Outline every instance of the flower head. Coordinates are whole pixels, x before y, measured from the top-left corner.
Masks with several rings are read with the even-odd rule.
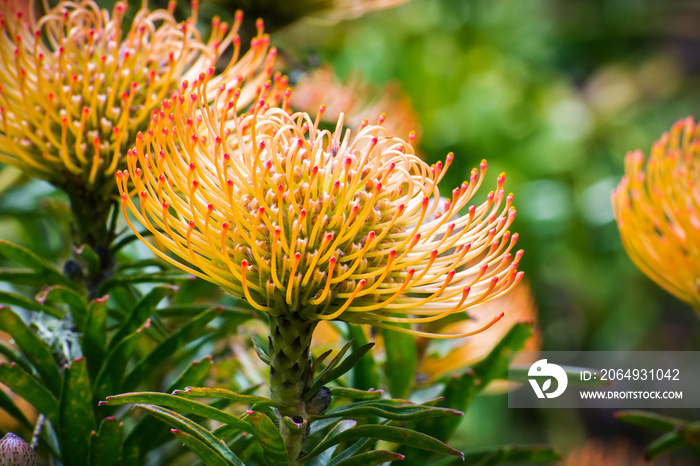
[[[700,309],[700,191],[697,184],[700,173],[700,127],[696,126],[692,117],[679,121],[653,145],[650,157],[646,162],[643,154],[639,150],[627,154],[625,161],[625,175],[612,195],[613,208],[624,247],[636,266],[665,290]]]
[[[193,2],[192,17],[180,24],[173,17],[175,2],[171,2],[168,10],[139,9],[130,25],[123,22],[127,4],[117,1],[111,14],[91,0],[62,1],[39,19],[23,11],[21,0],[5,0],[0,7],[0,129],[0,162],[19,167],[34,176],[47,180],[60,187],[76,184],[110,195],[114,189],[111,181],[115,171],[125,165],[125,152],[138,130],[146,130],[152,112],[164,98],[171,96],[182,79],[195,79],[203,69],[213,73],[213,66],[226,48],[233,48],[233,57],[223,73],[206,81],[213,90],[224,80],[247,84],[240,100],[254,98],[257,90],[270,76],[270,62],[275,56],[274,48],[268,55],[269,38],[263,34],[261,25],[248,53],[239,59],[239,40],[236,33],[242,17],[238,13],[232,28],[215,18],[209,42],[203,42],[196,28],[197,2]]]
[[[400,325],[434,321],[504,294],[521,280],[517,267],[522,251],[511,253],[518,237],[508,230],[515,216],[511,195],[504,194],[504,175],[499,175],[496,188],[480,206],[468,204],[483,181],[487,165],[484,160],[446,202],[430,202],[441,197],[437,185],[452,162],[453,155],[431,167],[416,156],[411,145],[401,139],[387,136],[382,125],[365,125],[353,136],[351,130],[343,131],[342,115],[334,132],[318,129],[317,122],[305,113],[290,114],[286,107],[269,106],[262,97],[249,114],[236,118],[236,98],[224,105],[209,106],[201,95],[207,80],[182,90],[177,98],[167,102],[147,133],[139,137],[128,158],[129,170],[116,172],[125,215],[129,211],[154,234],[160,246],[174,254],[173,258],[150,244],[155,253],[179,267],[222,286],[233,295],[244,298],[255,308],[275,316],[293,316],[298,320],[315,321],[336,319],[421,334]]]

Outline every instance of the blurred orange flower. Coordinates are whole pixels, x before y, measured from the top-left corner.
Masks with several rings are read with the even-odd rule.
[[[696,126],[692,116],[679,121],[653,145],[650,157],[647,161],[639,150],[627,154],[625,161],[625,174],[612,195],[613,208],[624,247],[635,265],[650,278],[667,291],[700,310],[700,190],[697,183],[700,178],[700,126]]]

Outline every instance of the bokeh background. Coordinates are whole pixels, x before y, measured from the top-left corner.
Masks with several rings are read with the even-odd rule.
[[[533,289],[544,350],[700,350],[700,322],[692,309],[661,290],[634,267],[622,248],[610,203],[610,194],[622,175],[624,153],[640,147],[646,154],[651,146],[677,119],[700,113],[700,2],[648,0],[412,0],[403,5],[344,21],[324,15],[287,24],[294,16],[313,13],[313,1],[281,2],[270,1],[202,0],[201,15],[203,28],[214,13],[230,19],[237,6],[253,9],[249,16],[265,15],[275,3],[295,7],[268,19],[273,45],[277,46],[292,82],[299,80],[323,63],[332,67],[339,81],[361,77],[377,89],[387,85],[400,90],[411,102],[419,132],[418,149],[428,162],[442,161],[448,152],[455,152],[456,161],[443,183],[447,190],[459,184],[484,157],[489,163],[485,193],[501,171],[507,172],[506,190],[513,192],[518,213],[514,229],[520,233],[519,246],[527,251],[521,264]],[[622,441],[640,450],[653,434],[615,420],[609,410],[508,410],[505,396],[479,397],[465,417],[453,446],[463,448],[506,443],[550,443],[564,454],[592,439],[605,443]],[[57,263],[67,257],[68,211],[65,199],[46,184],[26,179],[7,167],[0,172],[0,227],[3,239],[26,245]],[[673,456],[673,464],[697,464],[682,450]],[[687,419],[700,419],[699,410],[685,410],[669,413]],[[97,1],[109,9],[111,1]]]

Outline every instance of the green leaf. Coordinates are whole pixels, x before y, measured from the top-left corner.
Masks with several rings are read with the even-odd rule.
[[[270,399],[262,396],[246,395],[239,394],[226,389],[199,387],[188,387],[184,390],[177,390],[172,393],[179,396],[192,398],[193,397],[206,397],[224,399],[236,402],[251,404],[266,405],[276,407],[280,407]]]
[[[107,417],[101,421],[98,432],[92,431],[90,446],[89,466],[118,466],[123,464],[123,457],[122,453],[123,443],[123,423],[119,421],[114,417]]]
[[[184,444],[197,454],[206,466],[227,466],[229,463],[225,460],[211,447],[206,443],[200,440],[194,436],[177,429],[171,429],[171,433],[177,437]]]
[[[314,457],[305,463],[310,466],[328,466],[344,460],[357,453],[370,443],[368,439],[362,439],[346,449],[334,458],[332,457],[339,445],[334,445],[327,448]],[[342,420],[336,422],[327,433],[323,440],[323,442],[346,430],[356,426],[357,422],[350,420]],[[313,443],[320,443],[315,438]]]
[[[685,446],[685,443],[682,437],[676,432],[668,432],[655,440],[647,446],[644,453],[645,459],[649,460],[653,460],[657,458],[662,454]]]
[[[57,310],[39,303],[35,301],[25,297],[12,293],[6,291],[0,290],[0,303],[14,305],[27,310],[41,312],[56,318],[60,319],[64,317],[64,314]]]
[[[348,447],[339,454],[333,458],[328,462],[327,466],[337,466],[337,463],[349,458],[354,455],[358,454],[369,448],[376,443],[371,440],[366,438],[359,440]],[[351,422],[350,420],[345,422]]]
[[[448,462],[445,464],[464,464],[484,466],[500,464],[504,462],[539,463],[548,463],[561,460],[561,456],[550,447],[537,445],[508,445],[506,446],[482,447],[468,450],[464,452],[464,462]]]
[[[115,348],[110,351],[101,367],[96,379],[93,390],[97,399],[101,399],[111,394],[120,392],[123,383],[124,373],[138,341],[143,333],[142,330],[150,324],[147,321],[146,324],[124,339]]]
[[[99,402],[100,406],[114,406],[128,404],[142,404],[155,405],[170,408],[182,413],[191,413],[212,420],[231,425],[241,430],[250,433],[255,432],[249,423],[237,417],[209,405],[178,396],[164,393],[154,392],[137,392],[117,395],[107,397],[105,401]]]
[[[212,308],[202,313],[180,328],[174,333],[163,341],[146,356],[140,360],[126,377],[123,385],[127,390],[135,388],[140,381],[148,374],[152,372],[164,361],[169,358],[179,349],[200,336],[206,332],[206,327],[209,322],[219,315],[217,308]]]
[[[194,279],[192,275],[175,272],[161,272],[159,273],[140,273],[125,275],[121,275],[108,280],[101,285],[98,292],[99,295],[103,295],[112,289],[117,287],[145,283],[169,283],[174,284],[186,280]]]
[[[179,377],[175,381],[171,383],[166,392],[172,392],[179,389],[184,389],[189,386],[198,385],[202,383],[210,372],[212,365],[212,356],[206,356],[200,360],[192,361]]]
[[[442,442],[430,436],[413,430],[400,427],[381,425],[363,425],[348,429],[338,434],[326,439],[316,446],[307,458],[313,457],[328,448],[341,442],[352,441],[365,438],[377,439],[409,446],[414,448],[446,454],[456,456],[463,457],[463,454]]]
[[[172,294],[178,290],[177,286],[164,285],[155,287],[141,299],[131,311],[116,334],[110,342],[109,347],[113,349],[116,345],[142,325],[154,312],[159,303],[166,297]]]
[[[43,276],[41,273],[28,269],[0,268],[0,282],[5,282],[20,285],[38,285],[43,283]]]
[[[243,462],[222,442],[212,435],[207,429],[179,414],[173,411],[151,405],[138,404],[136,406],[145,410],[158,419],[176,429],[184,432],[198,439],[212,449],[223,459],[230,465],[239,466],[245,466]]]
[[[21,318],[8,307],[0,307],[0,330],[5,332],[11,335],[17,345],[24,355],[31,363],[42,378],[47,387],[56,395],[60,394],[62,378],[55,359],[47,344],[36,335],[31,330],[22,320]]]
[[[392,397],[399,398],[403,398],[408,396],[414,381],[418,363],[418,357],[415,336],[389,330],[384,330],[382,334],[384,338],[386,354],[385,371],[390,393]]]
[[[350,385],[356,389],[364,390],[368,390],[376,388],[380,386],[380,381],[377,361],[372,357],[367,358],[362,358],[352,369],[350,374],[351,380]],[[352,345],[354,351],[369,343],[362,326],[349,324],[348,327],[349,333],[352,339]]]
[[[82,350],[87,359],[87,365],[89,374],[92,380],[96,380],[98,374],[102,366],[106,351],[106,343],[107,333],[106,329],[107,317],[107,304],[108,296],[93,300],[89,303],[86,318],[84,325],[84,331],[82,341]]]
[[[335,464],[338,466],[374,466],[389,462],[402,460],[406,457],[398,453],[384,450],[375,450],[350,457]]]
[[[187,305],[176,305],[170,306],[157,310],[158,315],[162,317],[181,318],[193,317],[215,306],[211,304],[189,304]],[[243,322],[256,316],[252,310],[243,308],[236,306],[216,306],[222,317],[236,321]]]
[[[330,388],[332,397],[343,397],[352,399],[363,400],[379,399],[383,396],[384,392],[383,390],[375,390],[371,389],[367,390],[359,390],[354,388],[350,388],[340,387],[335,386]]]
[[[655,413],[638,410],[631,410],[627,411],[620,411],[615,413],[614,417],[627,423],[647,428],[664,432],[668,432],[689,424],[688,422],[681,419],[666,416]]]
[[[89,276],[94,276],[99,273],[101,266],[101,261],[97,253],[88,245],[84,244],[79,247],[73,247],[74,256],[79,264],[83,266],[87,271]]]
[[[352,345],[352,340],[342,348],[333,360],[329,363],[327,367],[322,370],[313,382],[304,396],[307,400],[311,399],[322,386],[331,381],[335,380],[353,368],[361,359],[366,353],[374,347],[375,343],[373,342],[364,345],[351,353],[344,359],[340,360]]]
[[[268,465],[273,466],[279,465],[284,466],[289,464],[286,447],[283,439],[278,428],[272,420],[264,414],[255,411],[247,410],[248,418],[253,429],[255,437],[260,443],[263,449],[265,459]]]
[[[62,452],[64,463],[72,465],[87,465],[90,451],[91,432],[96,428],[93,406],[93,400],[87,368],[87,364],[85,358],[77,358],[65,369],[63,387],[59,404],[59,426]]]
[[[57,302],[64,303],[69,306],[72,318],[77,330],[83,333],[85,321],[87,314],[87,306],[81,294],[69,288],[59,285],[46,288],[35,296],[35,300],[41,304]]]
[[[7,413],[29,430],[33,430],[34,428],[33,424],[30,422],[22,411],[15,403],[9,395],[4,390],[0,390],[0,409],[4,410]]]
[[[168,430],[164,428],[161,422],[147,415],[138,421],[125,440],[124,447],[126,464],[131,464],[137,461],[147,452],[170,440],[170,436]],[[189,385],[197,385],[202,384],[208,375],[212,365],[212,360],[211,356],[207,356],[200,361],[193,361],[173,383],[167,388],[166,392],[171,392],[177,389],[185,387]]]
[[[72,281],[63,275],[48,262],[38,256],[30,250],[0,239],[0,254],[13,261],[32,270],[41,274],[45,283],[52,284],[58,284],[66,286],[70,288],[76,288],[76,284]]]
[[[22,369],[14,363],[0,363],[0,381],[36,408],[39,412],[44,414],[52,423],[56,424],[58,420],[58,400],[43,384]]]
[[[8,360],[9,362],[13,362],[18,364],[22,369],[29,373],[33,373],[33,369],[30,363],[24,354],[22,354],[7,346],[0,341],[0,354],[4,355]]]
[[[396,405],[391,405],[387,403],[369,403],[365,402],[342,405],[333,409],[326,411],[324,414],[313,417],[316,419],[321,419],[339,417],[346,419],[359,419],[376,416],[391,420],[404,421],[414,420],[437,417],[452,416],[463,416],[462,412],[446,408],[427,406],[423,406],[400,400],[402,404]]]

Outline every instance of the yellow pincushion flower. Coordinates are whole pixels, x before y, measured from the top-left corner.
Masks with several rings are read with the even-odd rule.
[[[179,24],[173,17],[175,2],[171,2],[168,10],[149,11],[144,7],[137,11],[131,25],[124,24],[125,3],[117,2],[111,14],[91,0],[63,1],[37,20],[21,0],[3,1],[0,9],[0,162],[19,167],[33,176],[44,179],[61,188],[76,190],[75,185],[105,197],[114,192],[113,176],[117,169],[124,168],[126,150],[138,131],[147,129],[151,113],[163,99],[171,96],[181,79],[195,79],[201,71],[209,69],[227,48],[233,48],[233,57],[222,74],[207,81],[212,90],[223,81],[247,81],[243,99],[256,96],[256,89],[270,77],[269,62],[265,64],[270,39],[263,35],[261,25],[248,53],[239,59],[239,40],[236,34],[242,16],[238,14],[232,28],[216,19],[208,42],[203,42],[196,28],[197,2],[193,2],[191,18]],[[275,53],[273,49],[268,56],[271,61]]]
[[[697,183],[700,176],[700,127],[696,126],[692,117],[679,121],[653,145],[650,157],[646,162],[643,154],[639,150],[627,154],[625,161],[625,174],[612,196],[613,207],[623,244],[628,254],[637,267],[665,290],[700,310],[700,194]]]
[[[483,205],[468,205],[484,178],[485,160],[442,206],[429,200],[441,198],[437,185],[454,158],[430,167],[417,157],[407,142],[387,135],[381,126],[367,125],[353,137],[350,131],[343,132],[342,116],[334,132],[319,130],[316,123],[305,113],[290,114],[285,108],[269,107],[262,98],[248,116],[236,118],[236,97],[224,106],[219,97],[211,108],[203,95],[207,80],[183,88],[178,98],[166,103],[146,135],[140,135],[128,158],[129,171],[116,172],[123,206],[154,234],[158,245],[150,245],[156,254],[185,270],[222,286],[234,296],[243,297],[254,307],[273,316],[289,316],[308,322],[338,319],[354,323],[366,323],[421,335],[419,331],[398,327],[402,324],[431,322],[502,295],[519,282],[521,275],[516,269],[521,252],[510,254],[518,236],[507,231],[515,216],[512,199],[502,188],[506,175],[499,176],[496,191],[490,193]],[[172,258],[159,248],[172,252]]]

